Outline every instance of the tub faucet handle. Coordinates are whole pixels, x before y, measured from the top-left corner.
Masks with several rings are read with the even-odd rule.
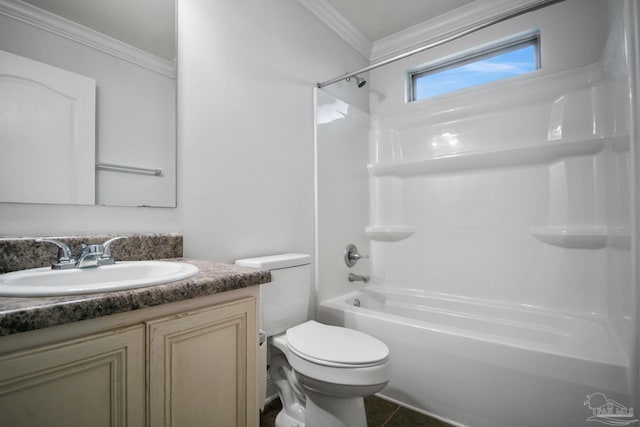
[[[365,259],[370,257],[367,255],[363,255],[359,254],[357,247],[353,244],[348,244],[345,250],[344,255],[345,264],[349,267],[353,267],[360,259]]]

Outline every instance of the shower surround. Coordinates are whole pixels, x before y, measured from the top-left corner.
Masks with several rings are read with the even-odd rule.
[[[393,75],[434,58],[417,58],[371,72],[368,181],[369,191],[368,224],[358,223],[363,205],[346,196],[344,210],[354,212],[336,224],[329,223],[329,203],[339,190],[332,178],[347,170],[333,160],[343,149],[354,153],[366,143],[367,132],[353,133],[362,126],[364,114],[318,90],[317,109],[326,119],[335,108],[334,120],[318,120],[316,136],[317,166],[317,276],[320,320],[359,329],[381,339],[391,348],[393,376],[382,396],[460,425],[485,426],[585,425],[594,413],[588,396],[599,392],[626,409],[637,408],[636,290],[633,281],[636,248],[632,241],[632,184],[635,123],[630,118],[630,57],[632,28],[623,21],[631,12],[631,2],[568,1],[510,21],[449,48],[458,50],[533,28],[541,29],[543,70],[535,73],[407,105],[389,94],[400,87]],[[372,257],[355,272],[372,274],[372,285],[347,285],[348,269],[335,261],[337,247],[352,241]],[[359,172],[352,171],[351,193],[363,181]],[[565,54],[569,37],[573,44],[573,56]],[[430,52],[436,59],[447,51]]]

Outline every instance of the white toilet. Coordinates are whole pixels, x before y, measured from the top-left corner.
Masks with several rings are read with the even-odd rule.
[[[363,397],[381,391],[389,381],[390,373],[389,350],[384,343],[366,334],[347,328],[325,325],[309,319],[312,312],[310,256],[301,254],[284,254],[237,260],[236,264],[271,271],[272,282],[260,286],[261,327],[269,337],[270,373],[284,407],[276,419],[276,427],[363,427],[367,426]]]

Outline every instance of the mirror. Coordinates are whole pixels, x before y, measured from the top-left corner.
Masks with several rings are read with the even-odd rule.
[[[89,126],[90,134],[95,136],[93,147],[82,149],[83,155],[78,157],[75,149],[64,155],[52,156],[61,151],[52,146],[47,149],[28,146],[22,138],[11,138],[15,133],[5,131],[15,115],[16,108],[7,107],[7,90],[0,91],[0,153],[21,175],[13,174],[10,185],[14,191],[9,194],[0,193],[0,202],[13,202],[176,207],[176,125],[175,0],[3,0],[0,4],[0,50],[8,54],[0,57],[0,85],[8,80],[2,69],[8,58],[18,57],[18,61],[36,61],[25,67],[30,72],[39,67],[38,63],[95,81],[94,104],[95,130]],[[78,133],[66,115],[29,114],[26,128],[33,130],[51,122],[73,137]],[[53,188],[68,182],[82,184],[73,187],[92,187],[96,197],[63,197],[51,190],[45,191],[46,197],[36,194],[35,188],[44,188],[47,182],[54,182]],[[56,138],[43,138],[49,131],[43,131],[36,138],[51,146]],[[65,109],[78,117],[76,105],[66,105]],[[93,148],[95,157],[80,162]],[[78,176],[69,177],[72,169],[82,170]],[[33,81],[33,76],[22,76],[23,81]],[[80,147],[84,139],[73,142]],[[81,120],[81,125],[86,128],[87,121]],[[5,183],[11,178],[1,177]],[[42,176],[42,183],[34,180]],[[62,93],[55,88],[51,93]],[[33,112],[34,108],[21,108]]]

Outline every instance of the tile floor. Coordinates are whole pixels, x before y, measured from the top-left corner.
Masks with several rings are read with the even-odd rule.
[[[452,427],[448,424],[425,415],[421,414],[374,396],[365,397],[365,408],[367,415],[368,427]],[[267,406],[260,419],[260,427],[274,427],[276,417],[281,408],[280,400],[276,399]]]

